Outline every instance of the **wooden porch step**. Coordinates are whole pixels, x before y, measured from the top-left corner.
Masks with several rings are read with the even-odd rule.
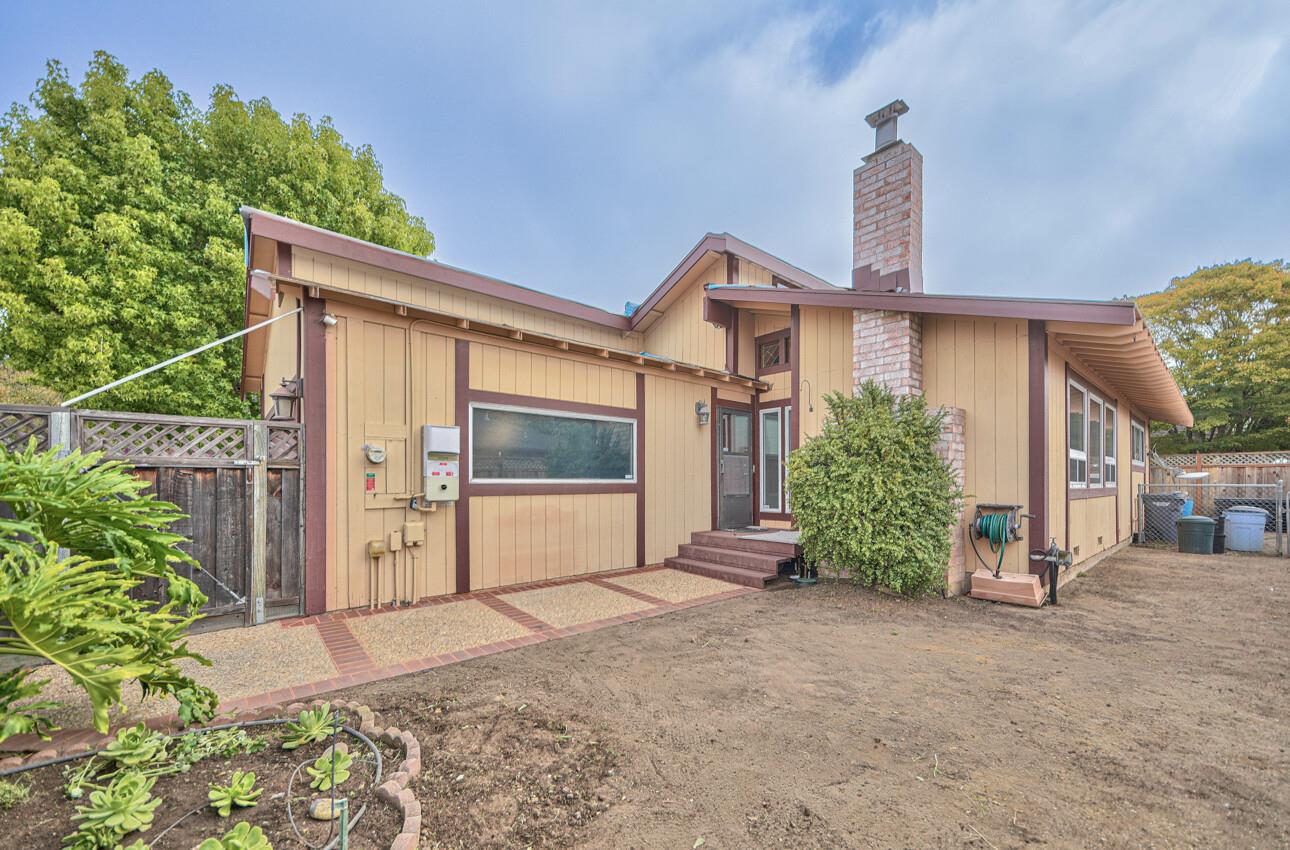
[[[695,544],[681,544],[678,548],[678,557],[691,560],[731,566],[762,572],[777,572],[780,562],[792,559],[792,555],[765,554],[753,551]]]
[[[749,587],[762,588],[779,577],[776,571],[754,570],[723,564],[695,560],[687,558],[675,557],[665,559],[665,565],[672,568]]]
[[[754,538],[744,537],[731,532],[719,531],[692,532],[691,539],[692,545],[723,549],[731,549],[790,558],[795,557],[797,553],[797,545],[790,543],[759,540]]]

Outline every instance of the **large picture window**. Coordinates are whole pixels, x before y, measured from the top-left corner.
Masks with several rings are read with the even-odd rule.
[[[561,411],[476,403],[471,405],[470,463],[471,480],[479,482],[630,482],[635,480],[636,420]]]

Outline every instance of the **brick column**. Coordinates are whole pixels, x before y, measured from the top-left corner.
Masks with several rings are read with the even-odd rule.
[[[923,389],[922,318],[920,314],[901,312],[855,309],[853,313],[853,394],[865,380],[871,379],[886,386],[897,394],[921,394]]]
[[[965,411],[961,408],[942,408],[944,415],[940,440],[937,445],[937,453],[950,467],[960,488],[965,487],[966,442],[965,437]],[[965,559],[965,511],[961,511],[951,530],[951,553],[946,575],[948,595],[956,595],[967,592],[969,588]]]

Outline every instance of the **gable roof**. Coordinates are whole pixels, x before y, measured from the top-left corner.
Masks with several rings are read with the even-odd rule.
[[[727,233],[705,235],[630,317],[573,300],[341,234],[244,205],[240,210],[249,237],[262,237],[442,284],[476,292],[626,332],[636,330],[647,321],[676,286],[711,253],[726,253],[767,268],[790,288],[835,289],[831,284]]]

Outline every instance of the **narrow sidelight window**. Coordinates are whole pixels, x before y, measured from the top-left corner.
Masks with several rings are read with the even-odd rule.
[[[781,493],[782,487],[781,448],[782,444],[781,408],[762,410],[760,414],[761,424],[760,438],[761,444],[761,510],[777,514],[782,511]]]

